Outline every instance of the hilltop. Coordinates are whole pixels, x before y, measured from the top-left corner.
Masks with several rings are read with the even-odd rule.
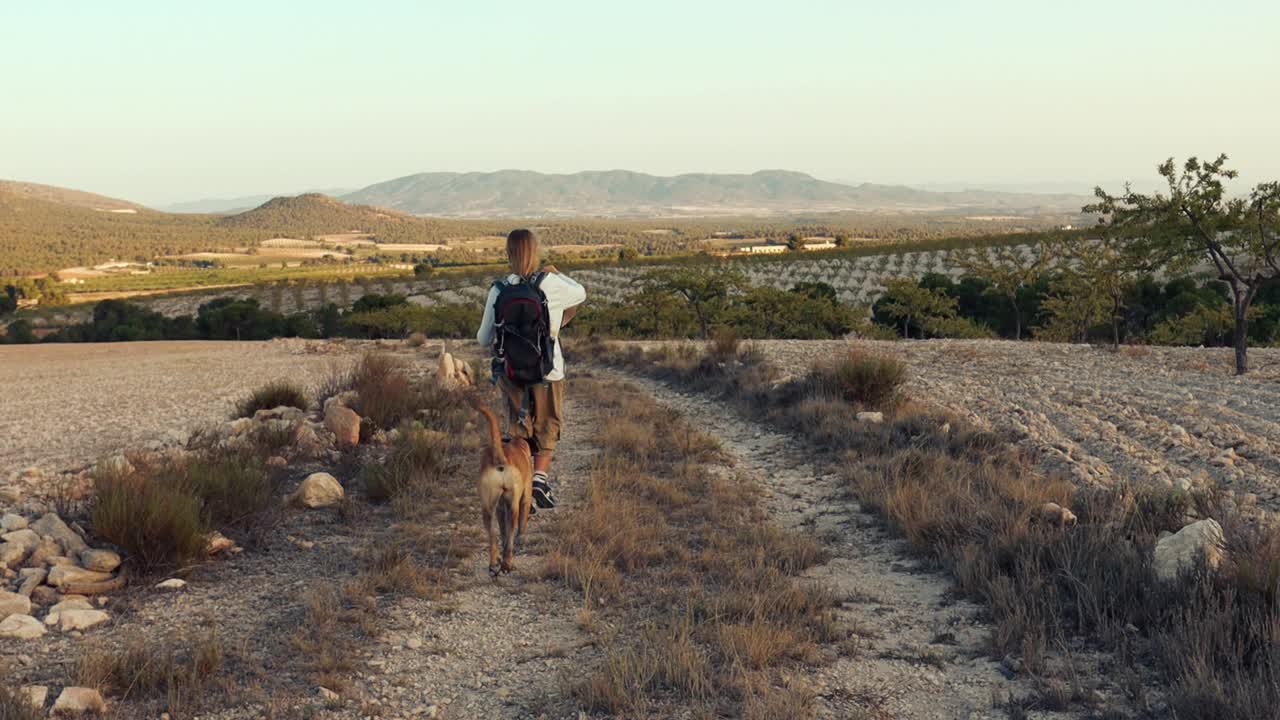
[[[220,226],[256,229],[293,236],[349,232],[376,233],[380,230],[395,229],[427,229],[431,221],[394,211],[362,205],[349,204],[319,193],[307,193],[292,197],[285,196],[272,198],[254,209],[221,218],[218,222]]]
[[[665,177],[623,170],[552,174],[518,170],[505,170],[491,173],[420,173],[372,185],[340,198],[346,201],[380,206],[416,214],[470,216],[671,215],[765,214],[854,210],[937,211],[971,209],[1021,213],[1044,212],[1077,212],[1088,199],[1081,196],[982,191],[934,192],[901,186],[864,183],[856,186],[820,180],[803,173],[769,169],[750,174],[687,174]]]
[[[150,211],[142,205],[123,200],[78,190],[35,183],[4,180],[0,180],[0,200],[33,200],[86,209],[104,211],[130,210],[135,211]]]

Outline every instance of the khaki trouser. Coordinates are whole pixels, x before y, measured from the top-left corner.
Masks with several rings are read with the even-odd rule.
[[[564,380],[554,381],[518,389],[504,378],[499,381],[509,410],[511,434],[529,441],[535,455],[554,452],[560,437],[563,417]],[[519,417],[521,406],[526,403],[527,392],[527,415],[522,423]]]

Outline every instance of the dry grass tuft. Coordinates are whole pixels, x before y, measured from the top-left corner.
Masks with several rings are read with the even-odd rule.
[[[892,356],[851,349],[844,357],[832,363],[820,365],[814,370],[813,376],[815,384],[833,396],[858,405],[885,410],[894,410],[901,398],[902,386],[907,378],[906,366],[902,361]]]
[[[122,649],[94,648],[86,650],[80,657],[76,667],[76,685],[93,688],[122,700],[137,701],[163,701],[167,710],[175,714],[198,705],[223,667],[224,651],[217,634],[212,631],[206,635],[174,645],[171,641],[150,641],[140,638],[131,639]]]
[[[370,353],[363,356],[352,371],[350,385],[358,393],[357,410],[360,415],[371,420],[375,426],[385,429],[392,429],[404,421],[411,419],[416,408],[416,390],[400,360],[390,354],[380,353]]]
[[[0,683],[0,720],[42,720],[44,714],[32,706],[26,696],[19,691],[11,689]]]
[[[286,380],[276,380],[256,390],[237,404],[235,417],[252,418],[258,410],[269,410],[284,406],[297,408],[306,411],[310,405],[305,389],[294,381]]]

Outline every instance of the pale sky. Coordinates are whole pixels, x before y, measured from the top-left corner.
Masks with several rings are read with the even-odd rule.
[[[0,178],[64,185],[151,204],[328,187],[356,187],[416,172],[516,168],[553,172],[623,168],[659,174],[794,169],[832,180],[898,183],[1106,183],[1149,178],[1164,157],[1229,153],[1247,181],[1280,178],[1280,2],[1148,0],[988,2],[851,0],[721,1],[516,1],[166,2],[143,0],[4,1],[0,12]]]

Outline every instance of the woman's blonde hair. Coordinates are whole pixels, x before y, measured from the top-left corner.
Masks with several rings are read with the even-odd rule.
[[[510,232],[507,238],[507,253],[511,268],[514,273],[522,277],[530,276],[537,270],[539,255],[538,241],[533,232],[527,229],[517,229]]]

